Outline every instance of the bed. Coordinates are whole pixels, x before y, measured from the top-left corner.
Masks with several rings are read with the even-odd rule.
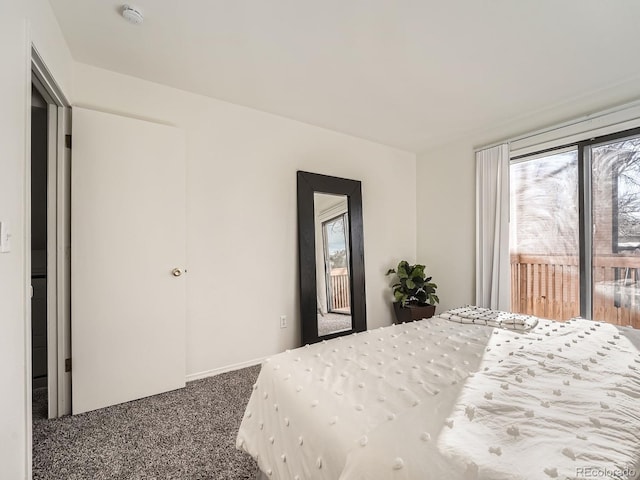
[[[283,480],[470,479],[638,478],[640,471],[640,331],[581,319],[561,323],[535,318],[533,329],[521,322],[510,325],[486,321],[469,320],[448,311],[444,316],[350,335],[284,352],[264,362],[248,404],[237,437],[237,446],[255,458],[264,477]]]

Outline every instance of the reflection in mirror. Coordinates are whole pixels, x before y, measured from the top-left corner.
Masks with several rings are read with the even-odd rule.
[[[334,195],[315,192],[314,199],[316,262],[316,278],[318,310],[317,315],[318,336],[320,336],[352,329],[351,305],[350,298],[351,284],[349,266],[349,226],[348,199],[346,195]]]
[[[362,200],[361,181],[306,172],[297,171],[300,314],[302,343],[306,344],[367,330],[366,313]]]

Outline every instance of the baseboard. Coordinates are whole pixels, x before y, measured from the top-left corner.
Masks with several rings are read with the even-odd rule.
[[[222,367],[206,371],[186,375],[186,382],[188,382],[205,378],[214,376],[225,373],[260,364],[269,356],[265,356],[259,358]]]

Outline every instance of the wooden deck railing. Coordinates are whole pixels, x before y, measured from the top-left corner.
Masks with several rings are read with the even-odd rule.
[[[331,275],[331,286],[332,298],[331,300],[332,310],[350,309],[350,297],[349,274],[342,274],[340,275]]]
[[[511,307],[513,311],[558,320],[565,320],[580,315],[579,280],[578,256],[539,255],[513,254],[511,258]],[[593,319],[621,325],[630,325],[640,329],[640,256],[609,255],[594,257],[593,280],[594,289],[593,302]]]

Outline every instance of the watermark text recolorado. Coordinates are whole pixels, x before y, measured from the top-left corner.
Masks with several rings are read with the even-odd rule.
[[[624,468],[615,467],[611,468],[589,467],[578,467],[576,470],[576,476],[582,478],[635,478],[637,473],[635,469],[626,467]]]

